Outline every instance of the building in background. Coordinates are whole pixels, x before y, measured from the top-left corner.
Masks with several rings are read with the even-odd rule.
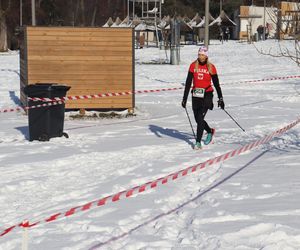
[[[298,33],[300,24],[299,22],[300,18],[299,9],[300,11],[300,4],[295,2],[287,2],[283,1],[279,3],[279,6],[269,7],[263,8],[265,7],[250,5],[252,6],[240,6],[240,25],[239,40],[257,40],[262,39],[261,35],[265,29],[266,38],[277,38],[281,39],[294,37],[294,35]]]

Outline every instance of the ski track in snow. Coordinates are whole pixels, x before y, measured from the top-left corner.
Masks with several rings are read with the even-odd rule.
[[[180,105],[183,91],[175,91],[136,95],[137,116],[120,120],[71,120],[66,113],[65,129],[71,138],[54,138],[47,142],[28,142],[27,117],[21,113],[1,114],[0,127],[0,167],[1,171],[0,186],[0,208],[2,212],[0,228],[3,229],[27,219],[31,222],[38,221],[58,212],[64,212],[71,208],[150,181],[219,155],[256,140],[293,121],[299,117],[299,79],[293,79],[251,84],[228,84],[235,82],[284,75],[297,75],[300,69],[287,59],[270,58],[257,54],[253,46],[232,41],[219,45],[215,40],[210,49],[211,61],[216,64],[221,82],[229,83],[222,86],[225,103],[228,111],[245,128],[246,132],[241,131],[225,113],[217,108],[207,114],[207,122],[216,129],[215,142],[200,152],[191,151],[193,135],[186,116]],[[241,156],[196,172],[178,180],[131,198],[96,208],[50,223],[45,223],[29,230],[29,249],[193,249],[223,249],[227,250],[258,249],[300,249],[300,224],[299,220],[300,178],[299,164],[300,160],[300,134],[299,125],[279,137],[275,137],[271,142]],[[194,46],[184,46],[182,50],[181,65],[150,65],[139,63],[135,66],[137,89],[165,88],[184,82],[189,64],[194,59],[198,48]],[[17,106],[19,89],[17,52],[0,55],[0,107]],[[0,249],[21,249],[21,229],[16,229],[0,239]],[[156,59],[157,50],[152,48],[135,51],[140,63]],[[267,48],[272,45],[272,40],[256,44]],[[195,129],[190,99],[187,106]]]

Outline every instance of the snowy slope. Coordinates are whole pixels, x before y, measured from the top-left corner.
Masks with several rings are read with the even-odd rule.
[[[300,69],[290,60],[259,55],[253,45],[231,41],[222,45],[215,40],[210,47],[210,59],[218,69],[227,111],[245,128],[246,133],[239,129],[223,111],[216,108],[207,115],[207,122],[217,130],[215,143],[198,152],[192,151],[193,135],[184,110],[180,104],[184,90],[136,95],[136,116],[122,119],[102,119],[74,120],[66,112],[65,129],[71,138],[53,138],[48,142],[28,141],[27,117],[21,113],[13,112],[0,115],[0,166],[1,170],[0,185],[0,231],[27,219],[32,223],[69,209],[142,184],[235,149],[260,138],[296,120],[300,115],[300,79],[282,79],[252,83],[237,83],[241,81],[283,76],[300,75]],[[300,126],[298,125],[270,142],[250,152],[202,170],[131,198],[112,203],[48,223],[44,223],[29,229],[29,249],[168,249],[214,249],[239,250],[262,249],[300,249]],[[186,46],[181,49],[181,64],[177,66],[148,64],[165,57],[164,52],[154,48],[136,50],[136,90],[171,87],[182,87],[190,63],[197,57],[197,46]],[[0,109],[17,105],[19,93],[18,54],[14,52],[0,55]],[[22,239],[22,229],[18,227],[0,239],[0,249],[21,249]],[[255,45],[267,49],[277,44],[269,40]],[[191,103],[189,99],[188,108],[192,119]]]

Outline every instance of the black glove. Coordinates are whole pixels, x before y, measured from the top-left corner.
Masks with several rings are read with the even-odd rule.
[[[187,101],[186,100],[182,100],[182,103],[181,104],[183,108],[186,108],[186,103]]]
[[[222,96],[220,99],[219,97],[218,103],[218,107],[219,107],[224,110],[225,106]]]

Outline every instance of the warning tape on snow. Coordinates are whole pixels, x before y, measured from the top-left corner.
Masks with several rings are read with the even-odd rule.
[[[68,100],[73,100],[88,99],[99,98],[110,97],[126,95],[138,94],[147,93],[151,93],[167,91],[178,90],[183,89],[183,87],[180,87],[176,88],[164,88],[160,89],[144,90],[140,90],[132,92],[130,91],[123,92],[109,93],[91,95],[71,96],[64,97],[62,98],[56,97],[52,99],[48,98],[46,98],[28,97],[29,100],[36,101],[42,101],[48,104],[44,104],[36,105],[35,106],[23,107],[9,108],[0,110],[0,113],[5,113],[12,112],[37,108],[48,106],[51,106],[61,104]]]
[[[50,98],[28,97],[29,100],[34,101],[41,101],[45,102],[54,101],[64,101],[71,100],[90,99],[108,97],[120,96],[136,94],[149,93],[178,90],[185,88],[183,87],[179,87],[177,88],[166,88],[150,90],[140,90],[132,92],[132,91],[119,92],[111,93],[96,94],[90,95],[70,96],[60,98],[58,97],[51,99],[53,98]],[[286,77],[277,77],[269,78],[254,80],[235,82],[233,83],[252,83],[259,82],[276,80],[289,79],[296,78],[300,78],[300,76],[288,76]]]
[[[290,76],[276,77],[266,78],[254,80],[250,80],[234,82],[221,84],[222,85],[232,84],[247,83],[252,83],[268,81],[280,80],[291,79],[295,79],[300,78],[300,75],[296,75],[294,76]]]
[[[107,97],[111,97],[129,95],[135,94],[150,93],[158,92],[171,91],[183,89],[183,87],[178,87],[176,88],[164,88],[160,89],[144,90],[130,91],[120,92],[97,94],[90,95],[70,96],[60,98],[58,97],[52,99],[50,98],[44,98],[32,97],[28,97],[29,100],[34,101],[42,101],[46,102],[53,101],[64,101],[71,100],[90,99]]]
[[[63,101],[53,101],[49,102],[37,105],[25,107],[21,107],[11,108],[0,110],[0,113],[6,113],[10,112],[23,111],[23,110],[25,111],[31,109],[39,108],[44,107],[57,105],[62,104],[65,102]]]
[[[23,222],[5,229],[0,235],[0,237],[4,236],[10,232],[14,229],[20,227],[26,228],[30,228],[38,225],[44,223],[55,221],[62,218],[71,216],[77,213],[83,212],[93,208],[103,206],[109,203],[119,201],[119,200],[132,197],[133,195],[137,195],[147,190],[153,189],[172,181],[174,181],[189,174],[205,168],[217,163],[223,162],[229,159],[251,150],[254,148],[271,141],[274,137],[282,134],[298,124],[300,121],[300,116],[297,120],[282,128],[266,136],[261,139],[248,144],[244,146],[206,161],[181,170],[163,177],[157,179],[132,188],[128,189],[106,197],[86,203],[86,204],[74,207],[65,212],[59,212],[39,221],[31,223],[29,221]]]
[[[65,97],[61,98],[57,97],[52,99],[48,98],[28,97],[29,100],[36,101],[51,102],[52,104],[47,105],[41,104],[43,105],[39,105],[27,107],[18,107],[14,108],[0,109],[0,113],[5,113],[12,112],[37,108],[48,106],[51,106],[61,104],[60,102],[64,102],[68,100],[76,100],[89,99],[100,98],[111,97],[129,95],[136,94],[149,93],[153,93],[167,91],[171,91],[183,89],[185,87],[178,87],[176,88],[167,88],[148,90],[127,91],[123,92],[107,93],[103,93],[90,95],[70,96]],[[241,81],[237,82],[233,82],[230,84],[245,83],[251,83],[267,81],[278,80],[287,79],[300,78],[300,76],[287,76],[285,77],[277,77],[269,78],[254,80]]]

